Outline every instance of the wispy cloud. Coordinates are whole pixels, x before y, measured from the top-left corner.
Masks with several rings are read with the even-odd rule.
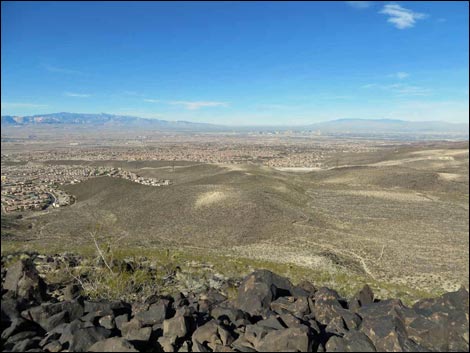
[[[80,71],[66,68],[49,65],[44,65],[44,67],[47,71],[52,72],[65,74],[78,75],[84,75],[84,73]]]
[[[154,99],[145,99],[142,101],[146,102],[151,103],[158,103],[161,101]]]
[[[4,108],[43,108],[48,106],[49,105],[43,104],[28,103],[20,102],[1,102],[1,107]]]
[[[428,96],[432,94],[432,92],[430,89],[418,86],[411,85],[399,83],[387,85],[379,84],[371,83],[373,84],[368,84],[361,86],[366,89],[373,88],[388,91],[398,96]]]
[[[391,3],[393,4],[386,4],[383,8],[379,13],[384,14],[389,16],[387,21],[393,24],[396,28],[400,29],[404,29],[413,27],[418,19],[422,19],[427,17],[427,15],[423,13],[419,13],[403,7],[397,4]]]
[[[401,80],[406,78],[410,76],[410,74],[406,72],[398,72],[394,73],[388,76],[399,79]]]
[[[191,110],[196,110],[201,108],[210,107],[224,107],[228,106],[228,103],[224,102],[204,101],[172,101],[168,103],[174,105],[183,105],[186,109]]]
[[[143,97],[144,95],[138,92],[134,91],[126,91],[128,90],[122,92],[123,96],[124,95],[130,96]]]
[[[354,8],[359,9],[363,9],[368,8],[373,5],[371,1],[345,1],[348,5]]]
[[[112,111],[111,114],[122,115],[138,117],[153,119],[159,119],[163,117],[163,115],[162,114],[143,111],[134,109],[129,107],[130,108],[121,108],[115,111]]]
[[[86,94],[70,92],[65,92],[64,95],[70,97],[82,98],[86,98],[91,96],[90,94]]]

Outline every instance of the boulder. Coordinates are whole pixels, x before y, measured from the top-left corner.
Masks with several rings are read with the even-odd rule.
[[[374,295],[372,290],[367,284],[359,291],[358,291],[350,301],[348,305],[349,310],[356,312],[360,307],[371,304],[374,302]]]
[[[211,316],[216,319],[223,321],[224,320],[228,320],[232,323],[234,323],[242,319],[246,319],[248,318],[246,314],[242,311],[238,309],[232,308],[225,306],[217,306],[211,310]]]
[[[306,315],[310,314],[310,309],[308,299],[307,297],[280,297],[271,303],[270,308],[277,313],[281,314],[285,312],[289,312],[296,316],[300,318],[304,317]]]
[[[151,336],[152,332],[152,327],[142,327],[141,322],[135,318],[130,321],[122,324],[121,329],[122,337],[130,341],[135,341],[148,342]]]
[[[85,327],[84,323],[78,320],[75,320],[66,326],[59,340],[62,345],[68,344],[68,350],[78,352],[84,352],[88,351],[91,346],[95,343],[103,340],[111,336],[111,332],[110,331],[101,327]]]
[[[17,296],[25,299],[29,301],[41,302],[47,299],[46,291],[47,287],[45,283],[39,275],[39,274],[30,258],[26,259],[20,260],[9,266],[6,275],[3,285],[4,289],[12,292]]]
[[[122,315],[116,316],[114,320],[115,321],[115,325],[119,331],[120,329],[121,331],[123,324],[129,322],[129,314],[124,314]]]
[[[214,320],[212,320],[202,326],[198,327],[192,336],[193,346],[200,347],[200,349],[204,349],[201,347],[208,347],[213,350],[220,345],[227,346],[231,344],[234,340],[232,334],[220,325]]]
[[[188,333],[188,329],[189,329],[188,325],[187,318],[183,316],[175,316],[174,318],[168,319],[163,321],[163,335],[169,338],[173,345],[177,339],[181,339],[185,337]]]
[[[271,331],[261,340],[259,344],[255,346],[255,349],[260,352],[307,352],[312,350],[312,338],[309,329],[305,325],[300,327],[292,328],[288,328],[281,330]]]
[[[238,295],[235,302],[236,307],[252,315],[265,315],[269,308],[272,301],[284,296],[290,296],[293,288],[292,283],[287,279],[277,275],[267,270],[258,270],[246,277],[241,284],[238,290]]]
[[[95,343],[90,347],[88,351],[93,352],[138,352],[132,344],[127,340],[120,337],[113,337]]]
[[[44,303],[38,306],[26,310],[21,313],[22,317],[37,323],[46,331],[50,331],[55,327],[63,323],[68,323],[83,316],[83,307],[78,301],[67,301],[66,302],[52,303]]]
[[[113,315],[107,315],[105,316],[100,318],[98,322],[99,322],[99,325],[109,330],[113,330],[116,326],[115,324],[115,320]]]
[[[364,333],[356,331],[351,331],[346,333],[343,337],[335,336],[331,337],[328,341],[325,348],[327,352],[376,352],[375,347],[372,342]]]
[[[84,301],[84,313],[95,313],[100,316],[112,315],[117,316],[131,312],[131,306],[125,302],[119,301]]]
[[[336,291],[331,290],[327,288],[320,288],[315,295],[314,312],[316,321],[327,327],[326,331],[335,334],[342,334],[346,330],[357,329],[361,322],[360,316],[344,308],[340,302],[340,298]]]
[[[362,319],[361,331],[367,335],[378,351],[392,351],[396,352],[413,351],[419,352],[420,351],[426,351],[425,349],[409,338],[404,323],[398,316],[388,315],[381,316],[367,316]]]
[[[168,302],[161,300],[157,302],[152,304],[151,304],[148,310],[141,311],[135,314],[135,318],[141,322],[142,326],[149,326],[161,323],[168,317]]]

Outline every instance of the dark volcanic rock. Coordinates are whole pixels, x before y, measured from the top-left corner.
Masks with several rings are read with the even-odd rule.
[[[111,336],[111,332],[110,331],[101,327],[85,327],[84,323],[78,320],[75,320],[66,326],[59,340],[62,345],[67,344],[69,351],[82,352],[88,351],[91,346],[95,343],[103,340]]]
[[[93,352],[138,352],[132,344],[128,341],[122,338],[118,337],[112,337],[114,338],[109,338],[105,340],[97,342],[90,347],[88,351]]]
[[[152,332],[152,327],[143,327],[140,321],[135,318],[130,321],[122,324],[121,329],[122,337],[130,341],[139,341],[146,342],[150,339]]]
[[[40,305],[26,310],[21,313],[22,317],[37,323],[45,330],[49,331],[60,324],[67,323],[79,318],[83,315],[83,307],[78,301],[68,301],[67,302],[53,303],[44,303]]]
[[[312,350],[312,338],[309,329],[305,326],[294,328],[289,328],[282,330],[273,331],[267,334],[256,347],[256,350],[262,352],[307,352]]]
[[[213,320],[196,329],[192,336],[193,346],[199,347],[201,349],[205,349],[202,347],[208,347],[213,350],[221,347],[230,345],[234,339],[230,332],[225,329],[214,320]]]
[[[91,301],[84,301],[84,313],[96,313],[101,316],[112,315],[116,316],[131,312],[131,305],[127,303],[120,301],[116,301],[112,302],[106,301],[95,302]]]
[[[375,300],[371,290],[367,285],[348,302],[335,291],[325,287],[317,289],[307,282],[295,287],[286,279],[265,270],[255,272],[245,278],[240,285],[237,299],[233,303],[213,288],[203,292],[179,294],[172,297],[152,295],[146,299],[129,304],[121,301],[88,301],[76,293],[76,289],[70,287],[70,294],[61,295],[63,285],[50,285],[47,293],[40,287],[45,286],[30,260],[23,260],[2,273],[8,289],[2,290],[1,317],[1,351],[86,351],[135,352],[140,351],[189,352],[324,351],[330,352],[419,351],[469,351],[469,304],[468,291],[464,288],[437,298],[420,300],[411,309],[398,300]],[[62,254],[59,258],[30,255],[41,271],[56,262],[80,263],[80,259]],[[50,301],[46,302],[46,295],[52,293]],[[77,298],[68,301],[63,298]],[[132,266],[140,266],[136,261]]]
[[[271,302],[282,296],[290,296],[292,291],[293,286],[289,280],[266,270],[260,270],[254,272],[244,279],[238,290],[238,294],[235,305],[240,309],[252,315],[261,315],[266,314]]]
[[[46,291],[47,287],[45,283],[39,275],[32,261],[29,258],[25,260],[20,260],[9,266],[7,272],[3,286],[4,289],[12,292],[17,296],[32,301],[41,302],[47,299]]]
[[[135,318],[141,322],[142,326],[148,326],[161,323],[168,317],[168,309],[169,303],[164,300],[159,300],[158,302],[151,304],[148,310],[141,311],[136,314]]]
[[[360,307],[371,304],[374,302],[374,295],[371,289],[368,285],[365,285],[350,301],[348,306],[349,310],[356,312]]]
[[[356,331],[351,331],[346,333],[343,337],[335,336],[331,337],[328,341],[326,345],[326,351],[329,352],[377,352],[372,342],[364,333]]]

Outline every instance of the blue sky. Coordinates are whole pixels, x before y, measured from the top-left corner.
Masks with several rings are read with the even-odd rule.
[[[2,2],[1,23],[1,115],[29,115],[63,111],[91,113],[112,113],[172,120],[182,120],[229,124],[302,124],[341,118],[393,118],[409,120],[442,120],[452,122],[467,122],[469,117],[469,20],[468,2],[355,2],[188,2],[184,3],[118,2]]]

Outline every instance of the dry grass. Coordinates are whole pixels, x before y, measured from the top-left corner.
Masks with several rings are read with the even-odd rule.
[[[387,151],[358,156],[348,164],[363,164],[355,167],[342,167],[305,173],[291,173],[250,165],[239,166],[187,164],[173,172],[167,169],[138,169],[147,167],[158,168],[163,165],[141,162],[130,168],[152,176],[170,177],[176,184],[165,188],[152,188],[121,180],[97,179],[66,188],[78,197],[76,205],[25,220],[20,233],[2,239],[2,247],[26,246],[33,249],[63,247],[82,250],[89,244],[88,231],[98,223],[103,224],[103,232],[114,237],[113,242],[130,252],[153,251],[166,247],[180,251],[174,261],[192,258],[212,262],[228,273],[240,275],[257,266],[265,266],[296,279],[306,278],[320,284],[327,284],[348,294],[357,288],[356,284],[373,283],[382,296],[395,295],[412,298],[419,294],[434,294],[468,284],[469,266],[468,209],[468,149],[455,148],[449,143],[428,147],[394,147]],[[32,228],[28,230],[27,222],[31,222]]]

